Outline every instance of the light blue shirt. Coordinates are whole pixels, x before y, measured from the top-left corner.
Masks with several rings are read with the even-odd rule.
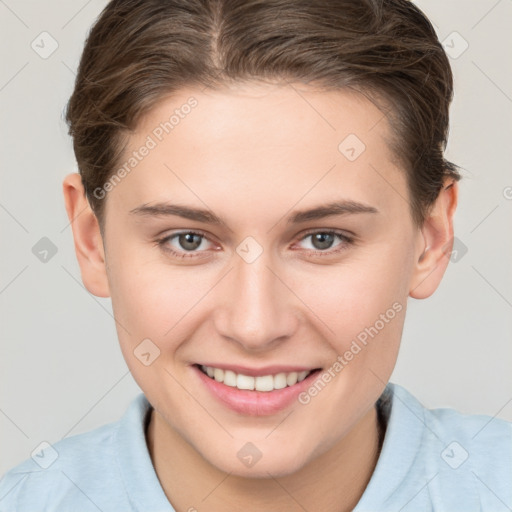
[[[464,415],[452,409],[427,409],[403,387],[389,382],[378,403],[387,425],[381,453],[373,475],[354,512],[482,512],[503,512],[512,510],[512,423],[485,415]],[[151,406],[142,392],[135,398],[120,421],[101,426],[89,432],[62,439],[8,471],[0,481],[0,512],[114,512],[174,512],[164,493],[152,464],[145,437],[145,422]],[[207,509],[198,497],[196,508],[199,512]]]

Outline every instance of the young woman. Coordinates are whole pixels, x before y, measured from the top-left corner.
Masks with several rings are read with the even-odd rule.
[[[84,284],[94,296],[111,297],[121,351],[141,391],[121,420],[48,446],[45,465],[32,458],[9,471],[0,484],[0,509],[7,511],[323,511],[498,511],[512,508],[512,424],[485,416],[465,416],[451,409],[427,410],[404,388],[388,382],[396,361],[409,297],[422,300],[435,292],[449,263],[460,174],[444,157],[452,92],[452,76],[448,60],[429,20],[407,0],[189,0],[113,0],[106,7],[88,36],[67,115],[80,173],[67,176],[62,186]]]

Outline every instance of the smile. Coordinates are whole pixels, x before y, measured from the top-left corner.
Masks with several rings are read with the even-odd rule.
[[[263,416],[275,414],[297,403],[298,395],[309,387],[321,372],[321,368],[307,369],[296,367],[277,366],[264,369],[250,369],[241,367],[221,368],[214,366],[199,364],[195,364],[190,367],[201,386],[222,405],[240,414],[251,416]]]
[[[315,370],[295,372],[295,371],[286,373],[282,372],[272,375],[273,374],[258,376],[250,376],[224,369],[201,365],[200,367],[201,371],[216,381],[231,387],[235,387],[241,390],[253,390],[263,392],[269,392],[285,388],[293,385],[304,380],[304,379]]]

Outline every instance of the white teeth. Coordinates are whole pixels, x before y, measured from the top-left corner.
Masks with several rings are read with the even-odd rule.
[[[266,376],[257,376],[255,379],[255,390],[260,391],[272,391],[274,388],[274,379],[272,375],[268,375]]]
[[[241,374],[238,374],[236,378],[236,387],[240,389],[253,390],[254,390],[255,386],[255,378],[250,376],[246,376]]]
[[[284,388],[288,386],[292,386],[306,378],[312,371],[291,372],[287,373],[282,372],[274,375],[267,375],[254,377],[236,373],[230,370],[226,370],[205,366],[201,366],[202,371],[215,380],[231,387],[236,387],[242,390],[254,390],[262,392],[267,392]]]
[[[237,383],[237,377],[236,375],[233,371],[227,370],[224,373],[224,384],[232,387],[236,387]]]
[[[286,382],[288,386],[291,386],[297,383],[298,372],[292,372],[286,375]]]
[[[303,371],[298,373],[298,377],[297,378],[298,382],[300,382],[305,379],[308,374],[309,374],[309,371]]]
[[[287,378],[285,373],[280,373],[274,376],[274,384],[273,382],[274,389],[282,389],[286,387],[287,385]]]

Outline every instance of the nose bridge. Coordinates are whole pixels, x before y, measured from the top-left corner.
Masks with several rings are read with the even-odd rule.
[[[254,259],[246,255],[255,250],[249,246],[249,251],[243,252],[245,244],[241,243],[237,251],[243,256],[234,255],[234,268],[221,292],[223,297],[221,314],[218,320],[217,328],[220,334],[237,342],[242,345],[248,350],[266,349],[270,345],[291,335],[294,325],[293,313],[290,301],[290,292],[277,276],[279,274],[272,263],[270,251],[263,251]]]

